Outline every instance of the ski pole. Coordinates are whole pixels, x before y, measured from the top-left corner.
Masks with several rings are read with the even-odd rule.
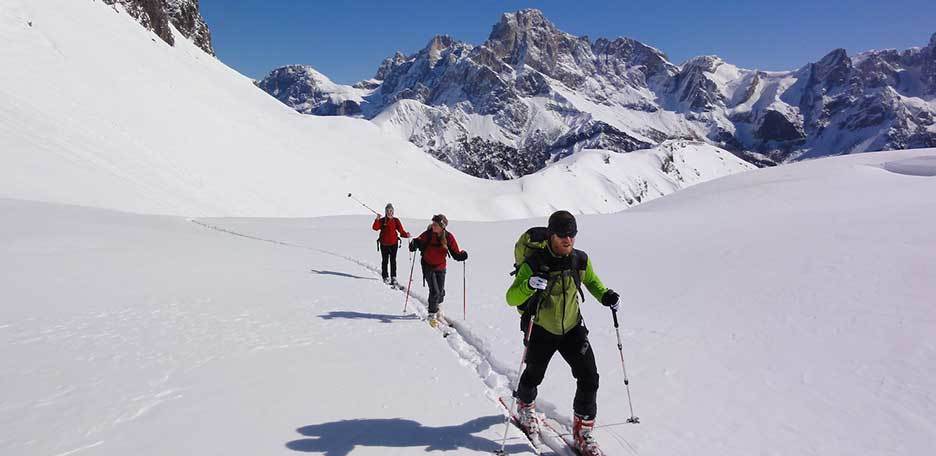
[[[467,271],[466,262],[463,262],[463,319],[467,321],[467,305],[466,284],[466,277]]]
[[[516,387],[513,392],[511,402],[505,422],[505,429],[500,450],[495,451],[495,455],[506,456],[505,450],[506,442],[509,431],[510,414],[516,404],[517,396],[516,392],[519,388],[520,379],[522,375],[528,350],[533,328],[533,321],[544,292],[540,292],[531,311],[531,317],[524,335],[524,349],[522,354],[520,366],[516,383]],[[547,289],[544,293],[548,296],[550,291]],[[549,288],[551,289],[552,283]]]
[[[512,395],[511,405],[508,410],[508,415],[505,421],[505,429],[500,450],[494,453],[502,456],[506,455],[505,449],[507,437],[509,432],[509,425],[510,415],[516,404],[517,396],[516,391],[519,387],[520,378],[523,372],[526,357],[529,347],[529,341],[533,324],[532,314],[524,338],[524,347],[518,372],[516,387]]]
[[[406,294],[403,311],[405,315],[407,307],[412,283],[413,273],[415,262],[416,255],[412,252],[410,252],[411,260],[411,268],[407,287]]]
[[[350,194],[349,192],[347,196],[360,204],[369,210],[374,213],[380,218],[381,214],[371,208],[364,203],[357,199],[358,198],[353,197],[351,193]]]
[[[626,389],[628,398],[628,402],[630,409],[631,417],[627,419],[627,423],[639,424],[639,418],[634,415],[630,391],[629,388],[629,380],[627,374],[623,355],[623,351],[620,333],[619,330],[619,324],[616,310],[612,309],[612,314],[617,340],[617,346],[619,350],[622,367],[624,378],[624,382]]]

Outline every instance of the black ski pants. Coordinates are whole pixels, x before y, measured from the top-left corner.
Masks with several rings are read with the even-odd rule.
[[[431,313],[437,313],[439,310],[439,304],[444,300],[445,292],[444,288],[446,271],[444,270],[434,270],[429,266],[424,264],[424,278],[429,288],[429,292],[428,303],[429,307],[428,311]]]
[[[381,269],[382,278],[386,281],[388,277],[388,261],[390,268],[390,273],[389,277],[396,278],[397,274],[397,267],[396,256],[398,249],[398,244],[390,245],[382,245],[381,243],[380,248],[382,258]]]
[[[599,380],[594,354],[587,337],[588,331],[581,321],[577,326],[563,335],[554,335],[534,323],[526,357],[526,367],[521,377],[516,397],[525,403],[532,403],[536,398],[538,385],[542,382],[550,360],[557,350],[571,368],[573,376],[578,380],[573,405],[573,411],[586,419],[594,419],[597,412],[596,400]]]

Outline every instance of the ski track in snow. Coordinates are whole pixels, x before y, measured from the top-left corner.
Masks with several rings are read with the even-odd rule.
[[[498,403],[498,397],[511,397],[512,387],[519,375],[516,369],[497,362],[492,355],[483,338],[473,333],[468,326],[460,322],[446,319],[453,330],[444,339],[463,365],[474,370],[487,389],[486,396],[503,412],[502,408]],[[557,407],[539,397],[537,403],[538,409],[557,429],[550,429],[551,436],[544,435],[544,442],[558,456],[576,456],[576,452],[567,446],[563,438],[571,434],[571,423],[563,420],[557,412]],[[380,267],[371,263],[335,252],[294,243],[245,234],[194,219],[187,219],[191,222],[208,229],[244,238],[288,247],[308,250],[343,259],[359,266],[376,275],[380,275]],[[427,296],[415,293],[410,289],[410,295],[414,308],[421,320],[426,320],[428,304]],[[607,426],[597,426],[610,434],[621,447],[629,450],[629,454],[639,454],[630,443]]]
[[[55,455],[56,456],[66,456],[78,453],[101,445],[105,442],[99,440],[98,442],[71,450]]]

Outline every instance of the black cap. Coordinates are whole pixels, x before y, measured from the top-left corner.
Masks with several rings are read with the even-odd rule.
[[[577,224],[574,216],[570,212],[563,210],[554,212],[549,218],[548,223],[548,229],[551,233],[561,237],[572,236],[570,237],[575,237],[577,233]]]

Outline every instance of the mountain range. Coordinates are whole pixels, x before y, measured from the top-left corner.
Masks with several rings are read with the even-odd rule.
[[[352,85],[337,84],[307,64],[278,67],[256,85],[300,113],[324,116],[365,117],[467,174],[492,179],[510,179],[529,174],[583,149],[600,149],[621,153],[650,148],[674,139],[705,142],[729,150],[745,160],[763,166],[825,156],[872,151],[936,146],[936,33],[926,46],[902,50],[876,50],[849,56],[844,49],[835,49],[819,60],[791,71],[775,72],[739,68],[715,56],[697,56],[677,66],[660,50],[631,38],[591,39],[562,32],[536,8],[503,14],[484,43],[475,46],[447,36],[434,36],[424,48],[409,56],[399,52],[383,61],[372,78]]]

